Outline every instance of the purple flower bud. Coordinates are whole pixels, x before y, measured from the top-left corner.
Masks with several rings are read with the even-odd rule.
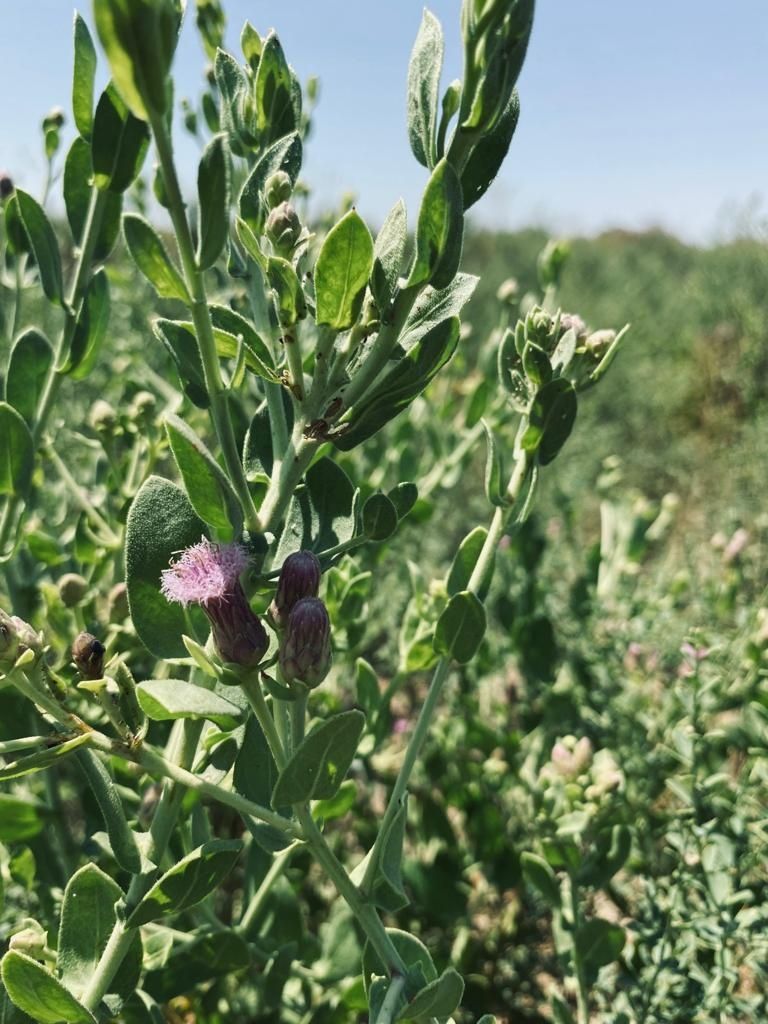
[[[298,601],[304,598],[318,596],[321,574],[320,562],[313,552],[305,550],[288,555],[282,566],[275,596],[270,608],[272,619],[280,628],[285,628],[290,613]]]
[[[87,632],[81,632],[72,644],[71,653],[72,659],[84,680],[94,680],[103,678],[105,646],[94,636]]]
[[[167,599],[185,606],[191,603],[200,604],[211,623],[214,642],[222,660],[246,667],[254,667],[263,659],[268,647],[268,637],[263,625],[250,608],[239,580],[240,574],[246,569],[248,558],[245,549],[236,544],[215,545],[205,539],[185,550],[177,562],[162,573],[161,591]]]
[[[14,191],[14,184],[9,174],[5,172],[0,172],[0,200],[7,199]]]
[[[289,684],[297,680],[312,688],[318,686],[327,676],[332,663],[330,619],[324,603],[316,597],[306,597],[297,602],[290,613],[279,653],[279,664],[284,679]]]

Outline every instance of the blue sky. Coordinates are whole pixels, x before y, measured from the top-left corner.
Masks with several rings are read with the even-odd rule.
[[[761,198],[768,190],[768,4],[763,0],[738,0],[729,6],[710,0],[539,0],[529,55],[519,84],[522,110],[519,128],[502,175],[476,209],[475,220],[500,227],[541,224],[558,233],[592,233],[608,227],[644,228],[658,224],[694,241],[706,242],[728,233],[747,209],[763,220]],[[355,191],[361,212],[376,224],[401,194],[414,217],[426,174],[410,154],[405,127],[405,81],[408,58],[423,6],[414,0],[228,0],[228,45],[235,50],[243,21],[248,17],[259,31],[277,27],[289,60],[303,79],[314,73],[321,79],[321,96],[304,173],[321,203],[331,203],[347,190]],[[39,190],[43,172],[38,122],[53,104],[69,105],[72,9],[65,0],[4,0],[0,41],[0,161],[25,188]],[[196,96],[204,61],[191,16],[187,18],[176,62],[177,95]],[[460,75],[459,0],[434,0],[429,6],[442,22],[446,36],[445,82]],[[184,180],[192,185],[195,175],[195,146],[179,137],[178,152]]]

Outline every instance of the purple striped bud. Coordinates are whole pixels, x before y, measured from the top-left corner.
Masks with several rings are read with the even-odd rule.
[[[248,556],[244,548],[236,544],[213,544],[205,538],[185,551],[169,569],[163,571],[161,590],[167,600],[185,605],[198,602],[210,621],[215,645],[222,660],[246,667],[253,667],[259,664],[268,649],[268,637],[263,625],[250,608],[239,580],[240,575],[247,568]]]
[[[285,628],[290,613],[299,600],[310,597],[316,597],[319,590],[321,571],[320,561],[312,551],[303,550],[287,556],[282,566],[275,597],[270,607],[270,613],[275,624],[281,628]]]
[[[324,603],[316,597],[306,597],[297,602],[290,613],[279,653],[279,664],[284,679],[289,684],[298,680],[310,688],[318,686],[327,676],[332,663],[330,619]]]

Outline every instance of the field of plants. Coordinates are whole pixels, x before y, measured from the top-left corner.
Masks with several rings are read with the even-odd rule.
[[[0,1024],[395,1024],[739,1024],[768,1019],[768,516],[763,453],[768,449],[768,247],[750,236],[704,249],[657,232],[558,241],[535,229],[502,235],[472,228],[471,214],[515,144],[517,89],[533,18],[533,0],[462,0],[460,23],[442,26],[425,11],[408,70],[408,139],[425,175],[420,209],[395,204],[382,225],[367,224],[352,205],[317,213],[301,169],[316,97],[273,33],[245,24],[237,53],[223,50],[225,15],[217,0],[188,5],[211,69],[177,125],[172,63],[182,9],[177,0],[100,0],[75,20],[72,104],[47,116],[40,141],[52,170],[43,196],[0,181]],[[184,130],[201,143],[196,192],[182,191],[172,140]],[[462,35],[464,76],[441,91],[443,32]],[[97,63],[113,76],[100,96],[93,86]]]

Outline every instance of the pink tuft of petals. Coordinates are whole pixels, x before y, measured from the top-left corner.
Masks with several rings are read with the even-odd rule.
[[[246,549],[237,544],[213,544],[204,537],[200,542],[184,550],[176,561],[161,574],[161,592],[168,601],[187,605],[197,603],[205,606],[210,601],[225,600],[233,593],[248,562]]]

